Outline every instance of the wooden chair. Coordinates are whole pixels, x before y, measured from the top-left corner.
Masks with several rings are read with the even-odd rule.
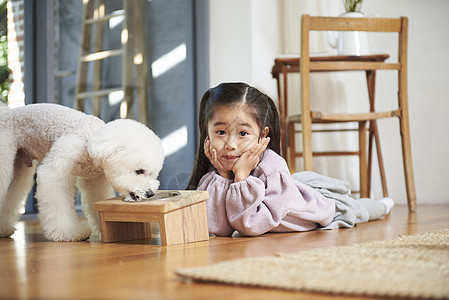
[[[312,123],[329,123],[358,122],[359,148],[358,153],[360,164],[360,197],[369,197],[372,138],[375,137],[379,155],[380,152],[376,120],[386,118],[397,117],[399,121],[407,198],[409,211],[416,211],[416,197],[413,170],[409,126],[407,91],[407,48],[408,18],[404,17],[398,18],[352,18],[330,17],[313,17],[303,14],[301,22],[301,35],[300,66],[299,70],[301,74],[301,116],[289,116],[287,123],[289,139],[289,163],[291,168],[298,153],[295,147],[295,124],[301,123],[302,143],[303,147],[300,153],[304,160],[304,170],[313,170],[312,132]],[[310,88],[310,72],[335,71],[371,71],[373,77],[376,70],[395,70],[398,74],[398,108],[392,111],[376,112],[374,108],[374,98],[370,106],[370,111],[365,113],[336,113],[316,111],[311,111]],[[399,37],[398,50],[398,63],[387,63],[383,61],[361,61],[356,59],[338,60],[311,60],[309,50],[309,31],[358,31],[398,33]],[[368,123],[370,132],[369,163],[367,159],[367,140],[366,135]],[[370,81],[367,76],[368,87],[370,91]],[[334,152],[338,156],[342,153]],[[371,87],[372,92],[374,97],[373,87]]]

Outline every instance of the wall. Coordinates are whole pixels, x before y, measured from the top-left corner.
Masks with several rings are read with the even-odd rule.
[[[449,191],[446,187],[449,181],[449,143],[448,138],[449,119],[445,116],[449,108],[449,94],[446,88],[448,76],[446,71],[449,67],[449,61],[444,57],[449,51],[448,18],[449,2],[444,0],[425,1],[413,0],[365,0],[361,9],[366,12],[373,12],[382,17],[409,16],[409,98],[413,160],[418,203],[449,203]],[[271,67],[274,59],[277,55],[285,53],[298,53],[299,45],[299,16],[303,14],[336,16],[343,11],[343,6],[336,1],[326,0],[286,0],[282,1],[268,0],[210,0],[210,81],[212,86],[224,81],[245,81],[260,88],[277,100],[275,82],[271,76]],[[389,191],[396,203],[406,203],[406,198],[397,120],[391,119],[379,124]],[[328,85],[317,84],[313,89],[338,96],[344,96],[350,100],[357,100],[360,95],[367,98],[366,87],[363,76],[355,74],[345,74],[319,78],[315,81]],[[377,79],[376,97],[379,110],[388,107],[390,102],[396,104],[395,89],[395,75],[380,73]],[[371,41],[372,51],[379,51],[393,47],[397,43],[388,36]],[[356,176],[356,167],[353,162],[347,162],[344,167],[350,170],[344,173],[352,182]],[[377,169],[374,169],[374,197],[380,197],[380,190]],[[313,50],[331,52],[330,48],[321,41]],[[299,83],[297,77],[291,84],[293,94],[297,92]],[[341,170],[333,170],[327,167],[326,172],[330,174],[334,172],[342,174]],[[292,103],[294,109],[298,108],[297,103]],[[392,54],[392,60],[398,57]]]
[[[209,2],[210,10],[210,81],[211,87],[226,81],[244,81],[260,88],[272,96],[276,96],[276,85],[270,75],[271,68],[275,55],[282,52],[282,44],[283,38],[280,34],[279,23],[281,8],[277,1],[269,0],[259,0],[255,1],[249,0],[221,0]]]

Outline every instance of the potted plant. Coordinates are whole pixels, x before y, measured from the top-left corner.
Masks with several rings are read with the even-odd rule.
[[[344,4],[346,13],[356,12],[360,12],[362,1],[363,0],[344,0]]]
[[[328,41],[330,46],[337,49],[337,53],[340,55],[354,55],[358,56],[362,55],[369,54],[369,50],[367,37],[365,32],[351,31],[347,31],[343,32],[339,32],[337,38],[331,33],[328,32]],[[346,12],[341,15],[341,17],[350,18],[361,18],[365,16],[360,10],[361,8],[362,0],[343,0],[344,6]]]

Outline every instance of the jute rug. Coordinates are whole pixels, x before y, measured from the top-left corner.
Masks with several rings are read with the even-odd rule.
[[[419,298],[449,298],[449,228],[433,232],[420,234],[400,236],[392,239],[351,246],[335,247],[262,257],[247,258],[219,263],[207,266],[181,269],[175,271],[178,275],[190,280],[259,287],[283,289],[307,292],[319,292],[348,295],[367,296]]]

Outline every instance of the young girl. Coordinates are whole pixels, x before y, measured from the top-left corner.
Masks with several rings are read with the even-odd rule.
[[[311,172],[302,172],[291,175],[285,161],[280,155],[280,123],[277,109],[271,98],[245,83],[224,83],[208,90],[202,97],[199,116],[200,142],[193,171],[187,189],[209,190],[209,198],[206,202],[209,231],[218,236],[231,236],[236,229],[243,236],[254,236],[269,232],[305,231],[320,228],[352,227],[357,223],[379,218],[389,213],[393,205],[392,200],[388,198],[378,201],[367,199],[356,200],[349,197],[349,183],[330,178]]]

